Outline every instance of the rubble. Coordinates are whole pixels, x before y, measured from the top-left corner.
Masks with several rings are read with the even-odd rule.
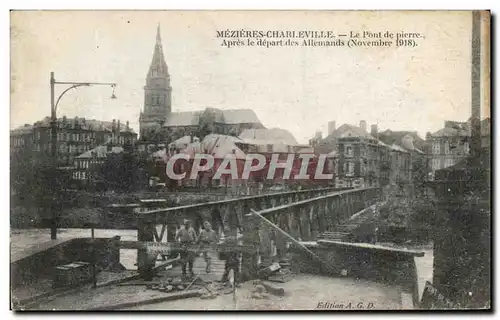
[[[294,274],[288,269],[282,269],[277,273],[267,278],[268,281],[280,283],[285,283],[293,279],[294,278]]]
[[[268,266],[264,268],[259,271],[259,278],[263,279],[267,278],[272,275],[279,271],[281,269],[281,265],[280,264],[275,262]]]
[[[253,283],[256,283],[255,287],[251,295],[252,298],[257,299],[269,299],[269,295],[266,293],[266,289],[263,285],[256,282]]]
[[[285,292],[283,288],[274,286],[273,284],[265,282],[266,281],[256,280],[255,282],[254,280],[255,288],[254,292],[261,293],[259,294],[265,293],[267,292],[276,296],[284,296]]]

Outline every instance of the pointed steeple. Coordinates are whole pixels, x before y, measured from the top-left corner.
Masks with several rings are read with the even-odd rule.
[[[140,128],[141,136],[147,136],[149,132],[153,131],[161,127],[171,113],[172,102],[171,99],[172,89],[170,85],[170,78],[164,56],[160,32],[160,27],[159,23],[157,27],[156,40],[153,56],[146,78],[146,84],[144,87],[144,110],[140,115]]]
[[[160,30],[160,24],[158,23],[157,27],[156,42],[154,50],[153,58],[148,73],[148,77],[168,77],[168,68],[164,57],[161,39]]]
[[[157,28],[156,43],[156,45],[160,45],[161,48],[161,42],[160,27],[160,23],[158,23]]]

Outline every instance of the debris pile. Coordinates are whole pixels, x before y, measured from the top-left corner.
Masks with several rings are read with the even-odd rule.
[[[259,279],[263,280],[267,280],[272,282],[285,283],[293,279],[294,275],[290,269],[290,264],[288,260],[283,260],[279,262],[280,263],[275,262],[263,268],[259,272]]]
[[[281,297],[285,295],[285,292],[283,288],[277,287],[274,285],[270,283],[260,280],[255,280],[254,282],[254,286],[255,286],[251,294],[251,297],[255,299],[269,299],[270,295],[270,294]]]

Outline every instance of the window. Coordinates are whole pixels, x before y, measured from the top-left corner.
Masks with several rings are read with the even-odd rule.
[[[432,159],[432,169],[435,170],[439,170],[440,168],[440,159]]]
[[[156,106],[160,104],[160,102],[159,95],[155,93],[154,92],[151,96],[151,104],[154,106]]]
[[[446,140],[444,147],[445,154],[450,154],[450,143],[447,141]]]
[[[366,157],[367,154],[366,149],[362,148],[360,148],[360,156],[362,157]]]
[[[345,156],[348,157],[352,157],[354,155],[353,148],[352,146],[348,145],[345,148]]]
[[[433,152],[431,153],[436,154],[440,154],[440,146],[439,141],[434,141],[432,147]]]
[[[354,162],[347,162],[347,170],[346,175],[354,175]]]
[[[470,151],[470,147],[468,142],[465,142],[464,145],[464,152],[466,155],[469,154]]]
[[[362,176],[366,174],[366,166],[364,162],[362,160],[360,163],[360,175],[362,175]]]

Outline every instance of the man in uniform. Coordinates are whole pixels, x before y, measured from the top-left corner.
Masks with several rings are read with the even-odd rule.
[[[189,265],[189,271],[191,276],[194,276],[193,268],[195,255],[193,251],[192,245],[195,244],[196,238],[196,233],[194,229],[193,229],[189,220],[184,220],[184,223],[178,231],[176,235],[176,241],[179,241],[181,245],[181,252],[180,252],[182,267],[182,277],[185,278],[187,277],[186,270],[186,266]]]
[[[202,252],[204,259],[206,263],[206,272],[209,273],[211,272],[211,261],[210,250],[212,246],[218,242],[218,238],[209,221],[204,221],[204,229],[202,229],[199,235],[198,241],[197,241],[200,245],[200,251]]]
[[[234,278],[233,280],[235,286],[239,286],[240,268],[240,253],[236,247],[238,242],[235,236],[230,236],[225,243],[231,247],[226,254],[225,271],[220,282],[225,283],[230,282],[229,275],[230,277],[230,271],[233,270],[233,274]]]

